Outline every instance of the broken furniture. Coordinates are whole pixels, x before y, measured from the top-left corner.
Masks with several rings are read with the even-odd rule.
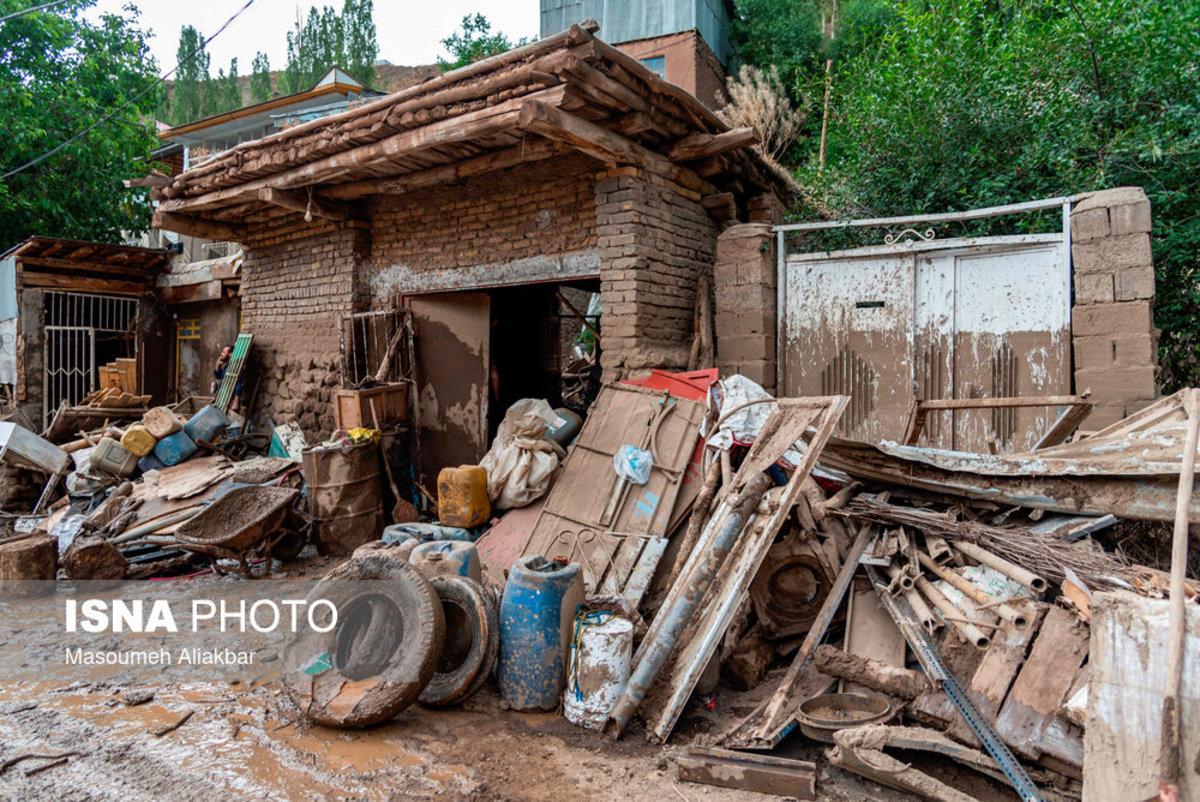
[[[6,462],[16,466],[49,474],[49,478],[33,510],[34,515],[40,512],[50,492],[68,471],[71,465],[70,455],[55,445],[12,422],[0,422],[0,462]]]

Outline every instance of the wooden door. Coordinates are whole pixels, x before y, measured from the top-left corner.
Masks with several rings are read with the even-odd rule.
[[[490,298],[485,293],[447,293],[412,297],[410,301],[414,323],[419,426],[420,469],[425,487],[431,489],[442,467],[478,463],[487,450],[488,383],[490,338]]]

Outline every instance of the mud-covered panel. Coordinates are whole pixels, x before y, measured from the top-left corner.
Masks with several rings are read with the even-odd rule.
[[[483,293],[456,293],[414,297],[410,302],[414,317],[421,470],[428,488],[443,467],[478,463],[486,451],[486,430],[488,390],[490,299]]]
[[[869,442],[902,435],[913,398],[912,367],[913,354],[911,333],[914,316],[913,256],[900,253],[835,260],[789,261],[786,268],[785,353],[785,396],[849,395],[851,399],[837,430],[842,437]]]
[[[975,255],[963,254],[953,256],[955,273],[954,398],[1025,397],[1071,394],[1069,277],[1062,263],[1062,247],[1052,245]],[[1010,453],[1031,449],[1050,427],[1060,411],[1055,408],[1036,407],[1019,409],[967,410],[953,412],[954,438],[951,447],[957,450],[987,451],[989,437],[1001,452]]]

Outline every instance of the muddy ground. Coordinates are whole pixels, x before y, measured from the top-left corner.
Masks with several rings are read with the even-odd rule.
[[[558,715],[503,712],[494,682],[460,708],[441,710],[412,707],[385,725],[362,731],[343,731],[305,724],[276,681],[248,680],[224,685],[196,684],[133,688],[97,683],[82,687],[56,688],[30,683],[0,688],[0,764],[21,754],[73,754],[66,763],[27,775],[50,760],[29,760],[6,769],[0,777],[0,798],[18,800],[210,800],[232,798],[275,800],[386,800],[415,798],[545,800],[710,800],[714,802],[773,799],[762,795],[680,782],[673,763],[694,735],[709,728],[722,711],[689,718],[670,746],[651,746],[636,730],[617,743],[577,728]],[[823,765],[817,777],[821,800],[861,801],[911,798]],[[781,746],[778,754],[820,760],[820,750],[797,737]],[[126,705],[121,696],[135,699],[135,691],[154,691],[153,700],[134,706]],[[175,730],[157,737],[154,733],[178,721],[191,710],[192,716]]]

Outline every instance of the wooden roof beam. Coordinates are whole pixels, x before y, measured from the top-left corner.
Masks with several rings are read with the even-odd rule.
[[[522,104],[517,127],[546,138],[563,142],[602,161],[610,163],[636,165],[651,173],[702,195],[715,194],[715,188],[689,170],[673,163],[663,155],[654,152],[620,135],[561,110],[536,101],[527,100]]]
[[[725,152],[757,144],[761,139],[753,127],[742,127],[718,134],[694,134],[681,138],[666,151],[666,156],[674,161],[689,161],[703,159]]]
[[[560,155],[566,150],[560,142],[541,139],[517,145],[507,149],[487,153],[458,162],[438,166],[402,175],[368,179],[333,186],[323,189],[322,195],[330,198],[349,199],[378,194],[401,194],[420,188],[460,180],[471,176],[512,167],[523,163],[547,159]]]
[[[159,207],[163,213],[194,212],[219,208],[247,198],[255,198],[261,188],[278,188],[283,189],[322,183],[348,170],[382,164],[398,157],[443,145],[459,143],[493,134],[513,127],[525,98],[534,97],[552,104],[562,101],[566,87],[558,86],[461,115],[444,119],[419,128],[408,130],[376,142],[333,154],[278,173],[231,187],[199,195],[168,200]]]
[[[340,221],[354,218],[359,216],[350,205],[297,190],[285,190],[266,187],[258,190],[257,197],[262,202],[321,218]]]
[[[155,228],[169,230],[180,234],[218,241],[227,241],[240,242],[247,232],[242,226],[167,212],[161,206],[154,213],[152,224]]]

